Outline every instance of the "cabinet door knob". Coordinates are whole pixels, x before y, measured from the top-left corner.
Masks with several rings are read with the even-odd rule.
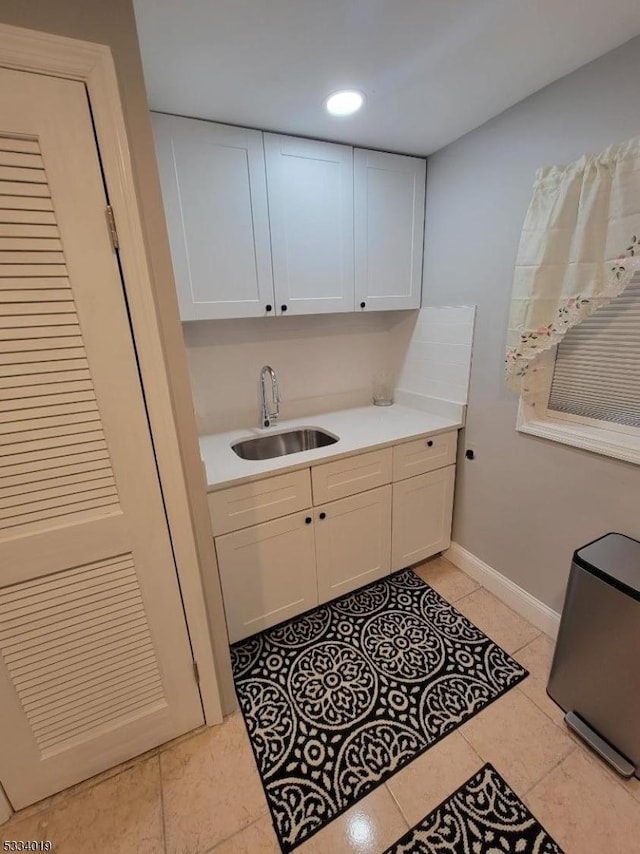
[[[324,511],[319,514],[319,518],[322,520],[326,518],[326,513]]]
[[[272,306],[271,304],[267,304],[265,307],[266,312],[271,312],[272,310]]]
[[[428,440],[426,444],[427,444],[428,447],[432,447],[434,445],[434,441],[432,440]]]
[[[360,304],[360,308],[364,309],[366,306],[366,302],[364,301],[363,300]]]
[[[287,306],[288,305],[285,304],[281,305],[281,310],[282,312],[286,312],[287,310]]]
[[[312,517],[307,516],[305,519],[305,523],[307,524],[311,524],[312,522]]]

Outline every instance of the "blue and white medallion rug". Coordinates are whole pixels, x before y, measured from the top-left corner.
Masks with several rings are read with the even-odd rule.
[[[232,646],[232,661],[236,690],[282,851],[290,851],[438,741],[522,680],[528,672],[408,568]]]
[[[562,850],[548,834],[504,780],[490,764],[486,764],[482,769],[385,852],[385,854],[481,854],[563,854]]]

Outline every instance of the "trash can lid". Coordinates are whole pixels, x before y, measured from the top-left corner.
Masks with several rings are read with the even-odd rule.
[[[640,542],[625,535],[617,533],[609,533],[576,551],[574,555],[574,561],[582,568],[592,573],[636,599],[640,599]]]

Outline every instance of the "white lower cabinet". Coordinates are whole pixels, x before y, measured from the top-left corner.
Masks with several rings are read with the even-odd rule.
[[[431,472],[406,479],[393,484],[392,561],[392,570],[398,570],[431,556],[447,548],[450,544],[455,472],[455,464]]]
[[[394,446],[392,484],[392,448],[362,454],[229,488],[208,496],[213,531],[228,531],[249,521],[266,520],[216,536],[215,541],[230,641],[235,642],[378,579],[429,557],[449,547],[454,490],[455,464],[425,471],[445,461],[455,460],[456,432]],[[276,519],[272,517],[295,508],[304,508]],[[327,502],[325,497],[337,494],[343,496]],[[423,472],[409,477],[406,472],[417,470]]]
[[[316,562],[312,516],[312,511],[304,511],[214,538],[218,560],[229,638],[232,643],[285,620],[317,605]]]
[[[392,488],[390,484],[382,487],[329,503],[315,509],[315,535],[317,566],[318,601],[323,603],[389,574],[391,563],[391,510]]]

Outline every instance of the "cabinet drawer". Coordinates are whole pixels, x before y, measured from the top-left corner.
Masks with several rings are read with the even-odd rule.
[[[393,450],[393,480],[396,481],[438,469],[455,463],[456,459],[457,439],[457,430],[446,433],[424,438],[395,446]]]
[[[225,489],[208,495],[209,509],[214,536],[241,529],[311,507],[311,486],[309,468]]]
[[[392,448],[366,453],[322,465],[315,466],[311,468],[314,504],[318,505],[374,488],[391,482],[392,464]]]

